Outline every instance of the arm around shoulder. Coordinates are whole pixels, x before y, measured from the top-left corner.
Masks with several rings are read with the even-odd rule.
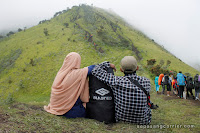
[[[115,69],[114,65],[110,65],[110,63],[108,62],[103,62],[103,63],[96,65],[94,69],[92,71],[92,75],[93,75],[101,81],[103,81],[107,83],[108,85],[112,86],[116,84],[116,75],[115,77],[112,73],[108,73],[107,70],[108,68],[112,68]]]

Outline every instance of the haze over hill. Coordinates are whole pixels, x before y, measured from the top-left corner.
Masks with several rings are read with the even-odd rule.
[[[158,43],[163,46],[169,51],[182,60],[192,66],[198,69],[200,62],[200,56],[198,56],[199,43],[200,41],[198,36],[200,31],[200,16],[199,12],[200,8],[198,6],[200,5],[198,0],[184,0],[186,1],[176,0],[177,1],[169,0],[162,1],[156,0],[148,1],[142,0],[138,1],[136,0],[128,1],[130,0],[118,1],[106,1],[104,0],[100,1],[86,0],[82,1],[78,0],[61,0],[57,1],[45,0],[41,1],[37,0],[23,1],[25,0],[14,1],[9,0],[1,2],[0,15],[1,16],[0,31],[6,30],[7,33],[9,28],[9,30],[16,30],[19,28],[29,27],[32,25],[37,25],[39,21],[46,19],[50,19],[56,12],[64,10],[68,7],[72,7],[74,5],[78,5],[81,3],[85,3],[92,4],[95,6],[110,9],[118,14],[124,18],[130,23],[142,31],[148,36],[153,39]]]
[[[104,10],[92,6],[82,5],[59,12],[50,20],[41,21],[38,25],[28,29],[20,31],[5,38],[0,41],[0,84],[0,92],[7,92],[0,98],[9,96],[10,93],[17,97],[16,99],[21,99],[20,95],[25,96],[25,94],[37,95],[41,94],[44,95],[48,95],[50,90],[49,89],[57,71],[60,67],[66,54],[73,51],[78,52],[82,57],[82,66],[88,66],[92,64],[96,64],[106,60],[115,64],[118,69],[121,58],[127,55],[132,55],[137,58],[140,69],[139,73],[146,75],[151,78],[154,78],[154,76],[164,72],[168,72],[172,70],[175,74],[180,70],[184,73],[190,73],[193,77],[198,71],[183,62],[157,44],[154,40],[150,39],[139,31],[134,29],[121,18],[115,14],[111,14]],[[147,62],[147,60],[151,61],[153,58],[153,62]],[[117,75],[122,74],[117,72]]]
[[[193,77],[198,71],[183,62],[171,54],[155,42],[125,22],[122,18],[115,14],[112,14],[100,8],[84,5],[80,5],[58,13],[50,20],[43,21],[31,28],[24,30],[18,32],[0,40],[0,120],[1,125],[0,132],[90,132],[178,132],[188,132],[188,129],[192,132],[198,132],[200,128],[198,115],[200,110],[197,101],[191,100],[179,99],[173,96],[169,97],[162,95],[157,95],[154,85],[155,76],[161,73],[168,72],[175,74],[180,70],[184,73],[190,72]],[[70,119],[65,119],[48,113],[43,110],[43,106],[48,104],[51,91],[51,87],[55,77],[63,62],[67,54],[72,51],[77,52],[81,55],[81,68],[105,61],[109,61],[116,65],[117,70],[114,75],[125,76],[120,71],[120,60],[127,55],[131,55],[137,57],[139,68],[137,74],[151,79],[151,100],[155,103],[159,105],[159,109],[152,111],[152,122],[150,126],[163,124],[162,127],[173,124],[188,125],[188,128],[155,128],[145,129],[133,124],[119,123],[108,125],[92,120],[82,118]]]

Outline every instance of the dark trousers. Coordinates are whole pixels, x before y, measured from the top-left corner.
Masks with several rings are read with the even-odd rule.
[[[189,97],[189,91],[191,95],[193,97],[194,97],[193,94],[192,89],[188,88],[187,89],[187,97]]]
[[[178,97],[180,93],[179,89],[180,90],[178,86],[177,89],[178,95],[177,93]]]
[[[171,85],[169,84],[167,84],[167,91],[171,91]]]
[[[162,84],[162,88],[163,88],[162,92],[164,95],[165,90],[165,86],[167,86],[167,91],[171,91],[171,85],[169,84],[166,85]]]
[[[86,110],[82,104],[82,101],[80,99],[79,97],[74,105],[67,113],[66,113],[62,115],[68,118],[71,118],[84,117],[86,116]]]
[[[182,98],[183,96],[184,86],[179,86],[179,97]]]
[[[165,86],[166,85],[162,84],[162,94],[164,94],[165,90]]]

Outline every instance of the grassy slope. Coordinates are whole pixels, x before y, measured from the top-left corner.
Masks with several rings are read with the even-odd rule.
[[[13,101],[20,102],[13,105],[1,106],[5,108],[0,113],[1,118],[8,118],[9,122],[2,120],[5,124],[2,128],[3,129],[7,130],[6,124],[14,127],[9,130],[26,131],[33,131],[37,129],[41,131],[59,131],[109,132],[131,132],[135,131],[142,132],[160,131],[160,129],[152,129],[148,130],[144,129],[139,129],[134,125],[121,123],[114,125],[107,125],[91,120],[80,119],[68,120],[51,115],[41,110],[44,104],[48,104],[51,85],[57,72],[61,66],[64,58],[69,52],[74,51],[80,53],[82,60],[82,67],[101,62],[107,60],[115,64],[119,71],[119,62],[126,55],[135,55],[131,50],[131,46],[125,47],[116,44],[120,42],[117,34],[122,36],[130,41],[141,51],[141,55],[144,59],[139,62],[140,68],[138,75],[146,76],[150,78],[149,72],[145,70],[146,60],[154,58],[158,62],[162,59],[166,61],[170,59],[171,63],[169,69],[178,70],[180,69],[184,72],[189,72],[193,74],[198,73],[196,70],[185,64],[158,46],[152,41],[139,32],[130,28],[123,20],[117,18],[113,18],[113,15],[108,14],[100,9],[96,9],[92,12],[84,13],[93,9],[86,10],[85,8],[75,7],[69,11],[54,18],[50,21],[31,28],[25,31],[20,32],[0,42],[0,64],[4,59],[4,62],[10,62],[10,56],[14,57],[12,53],[18,53],[14,50],[20,49],[22,51],[11,66],[1,72],[0,79],[0,95],[1,103],[4,102],[9,103]],[[198,131],[200,125],[198,121],[199,119],[198,112],[200,111],[199,106],[193,106],[192,101],[185,101],[177,99],[168,100],[164,100],[164,96],[157,96],[154,91],[153,80],[152,81],[152,90],[151,94],[154,101],[160,105],[160,109],[153,111],[153,117],[152,124],[194,124],[196,128],[190,128],[191,131]],[[101,47],[104,51],[104,53],[100,53],[94,47],[92,43],[83,38],[86,30],[93,35],[93,40],[98,44],[97,48]],[[97,31],[102,24],[104,27],[104,33],[106,33],[107,40],[111,40],[113,42],[107,43],[98,36]],[[172,128],[170,129],[162,129],[162,131],[174,131],[185,132],[189,129],[183,128]],[[119,26],[121,30],[118,29],[116,33],[111,29],[110,22],[111,21]],[[82,17],[73,22],[69,20],[78,14]],[[44,27],[48,29],[49,36],[45,36],[43,32]],[[81,28],[76,27],[74,30],[74,23],[78,23],[81,27]],[[62,25],[66,22],[69,23],[69,27],[67,28]],[[32,58],[34,67],[29,63]],[[117,75],[122,75],[118,70]],[[18,126],[24,127],[18,130]],[[180,111],[180,107],[185,110]],[[94,20],[98,17],[98,21]],[[37,128],[41,125],[41,129]],[[104,17],[99,17],[99,14]],[[7,115],[2,115],[7,113]]]

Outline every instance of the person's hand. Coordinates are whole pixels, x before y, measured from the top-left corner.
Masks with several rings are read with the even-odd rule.
[[[115,73],[116,71],[116,69],[114,64],[110,64],[110,67],[114,69]]]

